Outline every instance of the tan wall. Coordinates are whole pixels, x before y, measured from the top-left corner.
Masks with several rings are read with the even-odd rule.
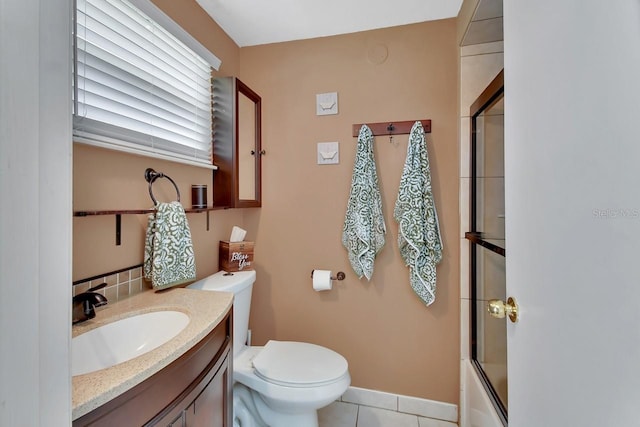
[[[84,210],[148,209],[152,206],[147,183],[144,179],[144,171],[148,167],[167,174],[178,184],[182,195],[182,206],[189,207],[191,203],[191,184],[207,184],[209,205],[212,199],[212,174],[211,170],[91,147],[76,143],[74,147],[73,194],[73,211]],[[144,237],[147,221],[146,215],[122,215],[122,245],[115,245],[115,216],[73,217],[73,281],[131,266],[142,262]],[[157,0],[154,2],[222,60],[220,75],[237,73],[239,68],[239,48],[193,0],[176,2],[168,0]],[[216,271],[218,264],[218,241],[228,238],[232,226],[243,222],[242,210],[210,211],[210,230],[206,231],[206,213],[188,214],[196,255],[197,277],[201,278]],[[160,201],[175,200],[175,191],[168,180],[158,180],[153,187],[155,197]]]
[[[333,348],[348,358],[354,386],[456,403],[459,395],[459,258],[457,106],[457,56],[455,19],[340,36],[244,48],[240,52],[240,78],[263,97],[263,208],[245,211],[245,225],[256,234],[255,260],[258,277],[254,293],[251,322],[255,344],[263,344],[270,338],[313,342]],[[356,146],[351,130],[353,123],[423,119],[432,119],[433,131],[428,138],[434,190],[444,244],[444,259],[438,267],[438,287],[436,303],[427,308],[409,287],[408,274],[397,249],[397,225],[391,216],[406,155],[407,135],[395,136],[391,145],[388,137],[376,137],[375,150],[387,228],[387,244],[377,258],[372,282],[355,278],[340,241]],[[316,293],[311,289],[311,269],[329,269],[346,272],[347,278],[330,292]],[[340,165],[316,165],[316,142],[340,141]],[[315,116],[315,94],[338,91],[339,115]],[[388,48],[388,60],[378,66],[368,61],[367,52],[380,43]]]
[[[74,210],[111,210],[150,209],[153,205],[148,192],[148,184],[144,178],[144,171],[148,167],[167,174],[175,181],[181,191],[181,202],[187,209],[191,204],[191,184],[208,184],[208,201],[212,200],[211,170],[106,150],[75,143],[74,148]],[[143,261],[144,237],[147,224],[147,215],[122,215],[121,246],[115,246],[115,215],[73,217],[73,280],[78,280],[138,264]],[[233,225],[242,225],[242,212],[238,210],[223,210],[209,212],[210,229],[206,230],[206,213],[192,213],[188,216],[196,257],[197,277],[201,278],[218,270],[218,241],[227,239]],[[169,180],[159,179],[153,184],[153,193],[158,201],[175,200],[176,193]]]

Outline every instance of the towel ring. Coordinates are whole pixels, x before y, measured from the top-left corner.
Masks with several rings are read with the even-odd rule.
[[[177,201],[180,202],[180,194],[179,189],[176,183],[168,176],[161,172],[157,172],[151,168],[147,168],[144,175],[146,180],[149,184],[149,193],[152,200],[154,204],[154,206],[157,205],[157,201],[154,196],[152,190],[152,186],[154,181],[158,178],[166,178],[172,183],[175,188],[177,195]]]

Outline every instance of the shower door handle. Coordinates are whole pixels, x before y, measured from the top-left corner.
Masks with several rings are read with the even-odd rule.
[[[518,305],[515,298],[509,297],[506,302],[498,299],[488,301],[487,308],[488,311],[491,316],[497,318],[503,318],[508,315],[509,319],[514,323],[518,321]]]

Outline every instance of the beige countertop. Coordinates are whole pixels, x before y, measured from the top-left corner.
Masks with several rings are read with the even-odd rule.
[[[105,324],[134,315],[163,310],[174,310],[183,312],[190,316],[190,322],[183,331],[163,345],[138,357],[103,370],[72,377],[72,416],[74,420],[86,414],[145,380],[165,367],[190,349],[216,327],[229,311],[232,306],[233,294],[225,292],[210,292],[180,288],[175,288],[160,292],[148,291],[109,305],[96,312],[95,318],[72,327],[73,337]]]

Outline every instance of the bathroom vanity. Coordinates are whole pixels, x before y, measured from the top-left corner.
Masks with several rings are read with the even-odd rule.
[[[132,425],[159,426],[232,426],[232,372],[231,368],[232,324],[232,294],[221,292],[204,293],[187,289],[172,289],[161,293],[150,291],[116,303],[111,307],[98,312],[96,318],[73,328],[74,336],[133,315],[164,310],[181,310],[191,318],[186,328],[172,339],[159,347],[131,360],[97,371],[73,377],[73,426],[93,425],[98,426]]]

